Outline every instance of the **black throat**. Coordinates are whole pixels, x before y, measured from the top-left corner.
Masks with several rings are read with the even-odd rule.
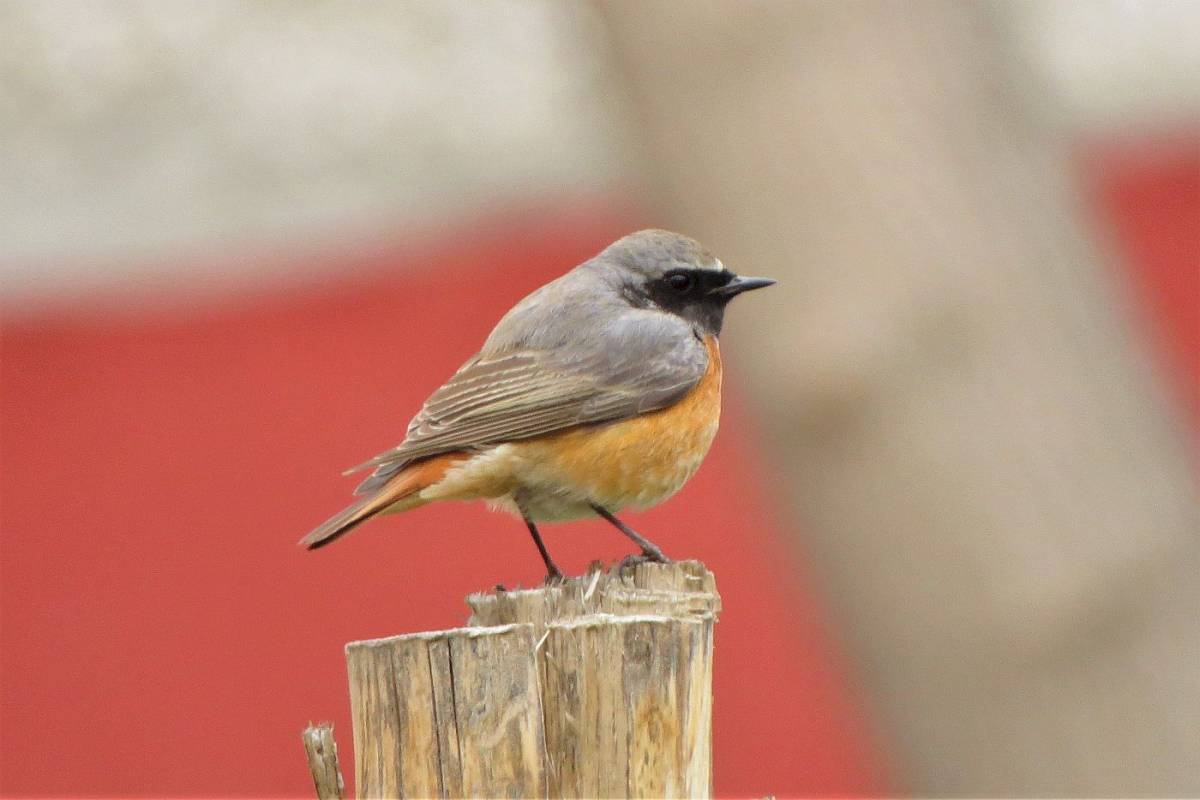
[[[735,277],[727,270],[692,269],[688,270],[674,270],[648,284],[643,292],[631,292],[641,295],[642,301],[647,306],[651,305],[681,317],[702,335],[710,334],[717,335],[721,332],[726,306],[731,297],[726,295],[712,294],[713,290],[726,285]],[[685,278],[689,281],[688,286],[682,290],[675,284]]]

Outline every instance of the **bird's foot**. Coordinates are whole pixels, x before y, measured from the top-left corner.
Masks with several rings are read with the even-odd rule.
[[[544,579],[543,584],[548,587],[559,586],[563,584],[566,579],[562,572],[555,568],[547,573]]]
[[[619,562],[618,567],[619,572],[643,563],[671,563],[671,559],[665,556],[662,551],[656,548],[652,549],[646,548],[641,553],[628,555]]]

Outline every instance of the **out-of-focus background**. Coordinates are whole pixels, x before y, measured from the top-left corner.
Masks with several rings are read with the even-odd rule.
[[[1200,413],[1200,5],[1191,2],[917,3],[418,2],[399,4],[183,2],[0,3],[0,791],[7,795],[309,795],[298,731],[311,719],[332,718],[348,761],[349,713],[341,645],[348,640],[459,624],[467,591],[540,579],[540,563],[519,523],[472,506],[439,506],[373,523],[327,551],[302,553],[293,542],[349,498],[340,470],[394,444],[425,395],[464,361],[511,302],[631,229],[668,226],[699,238],[735,270],[778,277],[779,287],[737,302],[726,320],[726,418],[709,462],[674,501],[630,520],[674,555],[701,558],[716,572],[727,610],[717,630],[715,780],[719,795],[1200,795],[1200,524],[1196,492]],[[603,524],[550,527],[548,545],[571,571],[628,550]]]

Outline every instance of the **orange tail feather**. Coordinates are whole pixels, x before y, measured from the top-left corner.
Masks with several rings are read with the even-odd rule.
[[[300,540],[299,544],[310,550],[325,546],[351,530],[359,524],[441,480],[452,464],[465,458],[463,453],[450,453],[413,464],[398,473],[375,493],[351,505],[313,530]]]

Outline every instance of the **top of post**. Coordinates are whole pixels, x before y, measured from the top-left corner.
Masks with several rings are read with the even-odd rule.
[[[469,595],[466,600],[472,612],[468,625],[474,626],[492,626],[524,623],[534,625],[535,636],[540,636],[548,623],[563,622],[594,614],[609,614],[617,616],[660,616],[714,622],[722,609],[713,574],[700,561],[679,561],[666,563],[644,562],[603,570],[598,562],[594,563],[585,575],[567,578],[560,583],[531,589],[503,590]]]

